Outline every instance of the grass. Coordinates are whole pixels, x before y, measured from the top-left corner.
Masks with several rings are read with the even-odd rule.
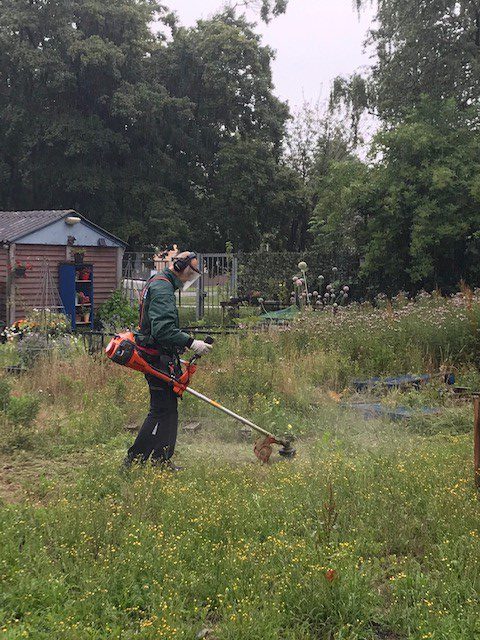
[[[132,436],[123,426],[142,421],[147,394],[141,377],[81,353],[66,361],[57,356],[37,363],[33,373],[12,383],[13,397],[40,397],[40,411],[32,425],[19,425],[29,436],[22,447],[5,448],[11,431],[8,414],[0,424],[0,499],[4,499],[0,512],[0,639],[189,639],[203,634],[208,640],[378,640],[423,639],[473,640],[480,636],[480,538],[477,497],[472,480],[472,405],[453,400],[438,381],[419,391],[393,392],[382,397],[383,403],[441,407],[441,414],[403,424],[363,420],[334,400],[352,377],[371,373],[369,357],[402,334],[394,357],[378,356],[382,374],[418,372],[442,365],[440,353],[449,353],[445,366],[455,365],[458,378],[474,387],[478,381],[471,314],[477,313],[476,302],[447,330],[430,327],[431,305],[440,303],[429,300],[384,331],[383,311],[372,314],[370,332],[365,331],[365,310],[352,311],[348,321],[328,318],[300,320],[292,329],[220,338],[210,358],[201,363],[194,386],[270,428],[300,433],[296,460],[262,467],[254,459],[250,444],[241,441],[236,424],[187,397],[179,408],[185,421],[196,416],[204,425],[199,436],[180,435],[178,458],[187,468],[177,476],[141,467],[124,478],[117,469]],[[359,334],[367,337],[365,357],[352,347],[361,343]],[[397,366],[408,361],[409,352],[415,367],[398,371]],[[448,324],[454,309],[442,314]],[[422,330],[422,340],[415,341],[416,330]]]

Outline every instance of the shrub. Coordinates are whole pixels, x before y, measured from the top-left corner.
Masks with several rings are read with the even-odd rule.
[[[67,316],[63,313],[54,312],[49,309],[34,309],[24,318],[16,321],[9,327],[5,328],[1,335],[6,340],[22,335],[39,332],[43,335],[57,336],[69,333],[71,328]]]
[[[10,401],[10,386],[9,381],[4,378],[0,378],[0,410],[6,410]]]
[[[22,339],[18,341],[17,350],[20,364],[28,368],[30,368],[38,360],[40,356],[44,355],[52,350],[52,345],[46,335],[39,333],[25,334]]]
[[[100,306],[98,312],[98,317],[105,329],[110,329],[114,331],[127,328],[132,328],[138,324],[139,311],[139,307],[136,302],[132,304],[126,295],[122,290],[118,289],[111,295],[109,299]]]
[[[31,449],[33,446],[33,433],[31,426],[38,413],[40,405],[40,399],[36,396],[31,394],[27,394],[19,397],[13,397],[9,399],[5,414],[6,418],[1,429],[0,447],[2,452],[9,454],[18,449]]]
[[[357,267],[353,262],[339,261],[337,256],[326,256],[319,252],[282,252],[261,251],[257,253],[239,254],[238,281],[238,288],[240,296],[252,291],[258,291],[266,298],[288,302],[292,288],[292,277],[298,273],[298,263],[304,259],[308,266],[307,279],[311,292],[318,287],[318,275],[324,275],[326,284],[335,279],[332,269],[333,265],[338,267],[336,275],[344,284],[355,285],[357,273]]]
[[[38,413],[40,405],[39,397],[32,394],[26,394],[19,397],[12,397],[8,405],[7,412],[7,416],[12,425],[29,427],[35,419]]]

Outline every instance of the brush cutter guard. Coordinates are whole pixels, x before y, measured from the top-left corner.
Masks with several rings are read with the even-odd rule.
[[[267,464],[272,453],[272,444],[276,444],[282,447],[279,451],[280,455],[286,458],[293,458],[296,452],[292,445],[292,440],[290,436],[283,439],[278,438],[269,432],[243,417],[197,391],[189,387],[190,381],[197,368],[195,362],[198,356],[194,356],[188,361],[180,361],[183,366],[181,377],[176,377],[174,371],[162,371],[154,367],[147,362],[142,354],[155,354],[156,351],[139,347],[135,342],[135,338],[132,332],[125,332],[114,336],[106,348],[106,354],[113,362],[145,374],[150,374],[172,385],[177,396],[181,397],[185,391],[216,408],[226,414],[260,433],[263,437],[256,441],[254,451],[256,458]],[[206,341],[214,341],[207,338]]]
[[[278,444],[278,441],[272,436],[268,436],[266,437],[257,439],[254,446],[254,454],[262,463],[267,464],[273,451],[272,444]]]

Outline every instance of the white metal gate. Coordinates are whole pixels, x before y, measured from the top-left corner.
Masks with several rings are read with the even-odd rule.
[[[221,315],[221,303],[228,301],[230,297],[237,295],[237,283],[238,261],[235,255],[225,253],[211,253],[207,254],[199,254],[198,258],[201,275],[198,281],[197,294],[196,314],[197,320],[203,318],[207,315],[212,316]]]

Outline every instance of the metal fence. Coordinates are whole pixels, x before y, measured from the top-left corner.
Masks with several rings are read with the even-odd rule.
[[[198,254],[199,269],[201,273],[199,280],[191,288],[184,292],[177,291],[177,305],[185,310],[191,310],[193,319],[199,320],[208,317],[216,320],[221,318],[222,312],[222,302],[228,301],[230,297],[237,295],[238,260],[235,255],[224,253],[210,253],[206,254]],[[168,266],[169,262],[161,259],[152,252],[139,252],[137,253],[126,253],[124,258],[122,286],[132,305],[138,304],[140,294],[146,282],[150,276]]]
[[[228,301],[230,297],[237,295],[238,262],[237,257],[231,254],[223,253],[199,254],[199,268],[201,275],[198,281],[196,300],[196,315],[197,319],[201,319],[208,315],[221,314],[222,302]]]

